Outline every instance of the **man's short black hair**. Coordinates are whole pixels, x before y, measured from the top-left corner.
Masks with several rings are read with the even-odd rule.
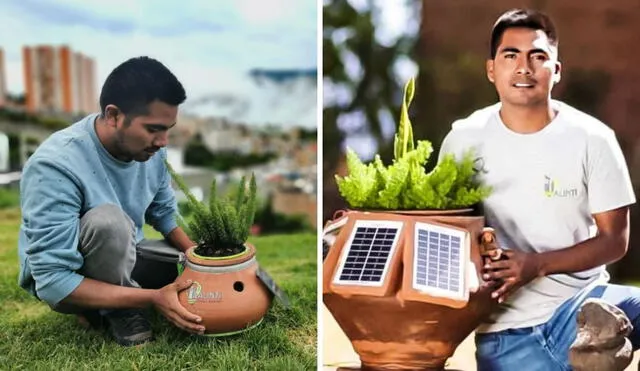
[[[127,60],[115,68],[108,76],[101,90],[100,101],[101,112],[104,116],[106,106],[110,104],[116,105],[124,115],[128,115],[130,120],[133,116],[148,114],[148,105],[156,100],[171,105],[176,106],[186,101],[186,94],[182,85],[173,73],[158,60],[144,56]]]
[[[552,45],[557,47],[558,43],[558,37],[555,26],[549,16],[539,11],[528,9],[513,9],[507,11],[500,16],[494,25],[491,34],[491,46],[490,51],[491,59],[495,58],[499,44],[505,31],[510,28],[522,27],[537,30],[542,30],[547,36]]]

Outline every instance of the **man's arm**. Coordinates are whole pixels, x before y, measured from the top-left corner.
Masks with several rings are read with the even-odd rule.
[[[151,203],[148,207],[145,213],[145,221],[153,227],[157,231],[167,238],[170,233],[178,226],[175,218],[177,214],[177,202],[175,197],[175,193],[171,185],[171,177],[163,162],[161,165],[161,169],[157,169],[161,178],[161,184]],[[166,151],[162,149],[160,155],[166,158]]]
[[[119,286],[88,278],[85,277],[74,291],[60,302],[89,308],[143,308],[154,304],[155,297],[158,295],[158,290],[154,290]]]
[[[169,320],[178,327],[189,332],[203,334],[205,330],[204,326],[200,325],[201,318],[185,309],[179,302],[177,293],[190,287],[193,281],[189,280],[172,283],[162,288],[157,290],[118,286],[84,277],[79,286],[60,302],[90,308],[103,309],[126,308],[154,306]]]
[[[558,273],[564,273],[584,271],[605,264],[610,264],[622,258],[627,252],[629,237],[629,206],[592,215],[598,228],[597,236],[565,249],[539,254],[540,276]]]
[[[171,245],[175,247],[181,251],[186,252],[190,248],[196,245],[187,235],[181,227],[176,227],[167,235],[165,237]]]
[[[83,258],[78,249],[79,214],[83,200],[82,193],[72,175],[67,172],[65,168],[48,158],[34,157],[24,169],[20,187],[22,226],[25,236],[24,246],[26,261],[35,284],[35,291],[38,298],[54,306],[76,288],[83,278],[77,271],[83,266]]]
[[[492,293],[492,297],[497,298],[500,303],[517,289],[536,278],[551,274],[579,272],[617,261],[626,254],[629,236],[629,206],[619,208],[593,215],[598,228],[598,234],[594,237],[570,247],[559,250],[540,253],[526,253],[515,250],[507,250],[503,253],[509,259],[486,263],[484,267],[483,279],[487,281],[503,281],[502,285]]]

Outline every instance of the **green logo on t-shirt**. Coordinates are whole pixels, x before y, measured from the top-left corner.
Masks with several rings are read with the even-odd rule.
[[[548,176],[545,176],[544,192],[546,197],[550,198],[553,197],[578,197],[578,192],[577,188],[561,188],[556,180]]]

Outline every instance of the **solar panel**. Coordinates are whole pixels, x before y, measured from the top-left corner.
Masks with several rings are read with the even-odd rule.
[[[345,246],[346,251],[342,256],[342,260],[339,266],[338,271],[334,279],[334,284],[374,286],[382,286],[387,271],[398,241],[403,223],[395,221],[356,220],[355,224],[350,237]]]
[[[420,291],[436,296],[443,296],[461,299],[465,299],[467,295],[465,285],[465,263],[467,259],[466,244],[468,244],[467,233],[461,230],[425,223],[416,223],[415,230],[413,288]]]

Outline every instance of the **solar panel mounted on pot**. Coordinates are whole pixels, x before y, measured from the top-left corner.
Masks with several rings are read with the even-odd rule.
[[[465,241],[467,233],[451,228],[424,223],[415,223],[414,267],[413,288],[423,291],[465,300],[464,285],[465,270],[463,270],[466,257],[465,250],[462,245]]]
[[[466,305],[469,295],[467,279],[469,267],[471,236],[468,230],[445,224],[432,222],[412,222],[412,241],[406,241],[409,245],[406,250],[405,267],[404,273],[405,277],[404,288],[401,297],[406,300],[429,302],[458,308]]]
[[[363,288],[361,292],[379,296],[384,295],[386,290],[385,283],[393,262],[393,258],[400,249],[403,230],[403,222],[391,220],[355,220],[349,229],[349,222],[345,227],[349,235],[344,244],[341,253],[332,281],[332,286],[337,290],[349,290],[356,287]]]
[[[386,221],[374,221],[358,220],[355,225],[351,237],[345,246],[346,253],[344,253],[334,282],[338,284],[353,284],[369,286],[381,286],[390,262],[390,258],[396,248],[402,226],[402,222]]]

